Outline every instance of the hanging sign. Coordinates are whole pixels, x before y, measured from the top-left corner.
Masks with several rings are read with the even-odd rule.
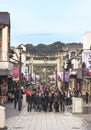
[[[65,82],[69,82],[69,71],[65,71]]]
[[[82,55],[82,74],[83,78],[90,78],[91,74],[91,50],[83,50]]]
[[[13,80],[15,81],[19,81],[19,67],[13,67],[13,73],[12,71],[13,75]]]

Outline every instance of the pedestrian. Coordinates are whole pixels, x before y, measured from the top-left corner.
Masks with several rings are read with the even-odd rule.
[[[55,112],[59,112],[59,96],[58,91],[55,91],[54,98],[54,106]]]
[[[37,109],[40,113],[41,112],[42,106],[41,107],[42,102],[42,98],[41,93],[38,93],[37,104]]]
[[[27,95],[31,94],[29,93],[31,92],[27,89],[25,90],[26,98],[26,103],[27,101]]]
[[[32,92],[32,108],[35,109],[36,109],[36,91],[34,89]]]
[[[22,102],[23,98],[22,91],[19,87],[18,85],[17,89],[18,97],[18,110],[21,111],[22,106]]]
[[[16,109],[18,101],[18,99],[19,97],[17,88],[14,88],[14,93],[13,91],[14,99],[14,108]]]
[[[69,89],[67,92],[67,97],[66,102],[67,100],[67,106],[71,104],[71,94]]]
[[[27,96],[27,104],[28,102],[27,110],[28,112],[31,111],[32,107],[32,90]]]
[[[49,112],[53,111],[52,104],[53,106],[53,95],[51,91],[48,96],[49,109]]]
[[[89,102],[89,93],[87,89],[86,94],[86,104],[90,103]]]
[[[61,89],[59,93],[59,97],[60,103],[59,101],[60,105],[60,109],[62,113],[63,112],[65,111],[65,95],[63,91]]]
[[[12,103],[14,99],[14,93],[13,95],[14,90],[12,89],[11,89],[7,92],[8,100],[8,101]]]
[[[34,103],[35,105],[35,111],[38,111],[38,101],[39,93],[37,92],[36,91]]]
[[[48,97],[46,93],[45,92],[42,96],[42,108],[44,112],[47,112],[48,106]]]

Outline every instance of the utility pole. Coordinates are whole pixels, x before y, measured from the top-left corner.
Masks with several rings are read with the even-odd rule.
[[[21,79],[22,81],[21,76],[21,68],[22,64],[21,61],[21,57],[23,49],[20,44],[18,48],[20,57],[19,62],[19,93],[18,106],[18,110],[21,111],[22,103],[22,98],[21,100],[22,95],[21,88]]]

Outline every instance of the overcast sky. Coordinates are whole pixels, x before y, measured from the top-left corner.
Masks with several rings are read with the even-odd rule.
[[[40,43],[48,44],[52,43],[56,41],[59,41],[67,43],[74,42],[82,42],[82,38],[83,34],[87,31],[91,31],[91,0],[0,0],[0,11],[7,11],[10,13],[11,23],[11,45],[17,46],[18,45],[22,43],[24,44],[29,43],[36,45]]]

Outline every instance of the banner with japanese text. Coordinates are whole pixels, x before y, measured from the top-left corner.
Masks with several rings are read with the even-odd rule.
[[[65,82],[69,82],[69,71],[65,71]]]
[[[13,67],[13,72],[12,70],[13,76],[13,80],[15,81],[19,81],[19,67]]]
[[[82,55],[82,77],[85,78],[90,78],[91,76],[91,50],[83,50]]]

